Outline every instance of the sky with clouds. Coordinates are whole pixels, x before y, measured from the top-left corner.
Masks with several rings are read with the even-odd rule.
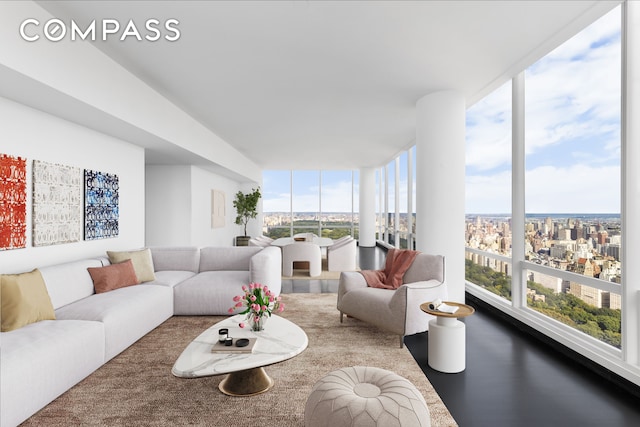
[[[617,8],[528,68],[525,73],[525,208],[528,213],[620,213],[620,87],[621,63],[620,8]],[[510,213],[511,193],[511,86],[510,82],[467,110],[467,128],[466,211],[470,213]]]
[[[526,212],[531,213],[620,213],[620,108],[621,62],[620,11],[618,7],[525,70],[525,157]],[[466,175],[466,213],[511,213],[511,81],[467,110]],[[321,188],[322,212],[351,212],[351,171],[322,171],[322,183],[320,187],[319,171],[294,171],[293,212],[316,212],[321,210],[317,199]],[[264,171],[263,176],[263,212],[289,212],[290,206],[290,171]],[[406,167],[400,167],[400,212],[406,212],[407,194]],[[356,170],[354,184],[356,212],[358,208],[358,178]],[[390,211],[394,209],[394,198],[392,193],[389,202]],[[394,176],[394,161],[389,164],[390,176]],[[406,154],[402,154],[400,164],[406,166]],[[389,184],[392,190],[393,178]]]
[[[352,171],[322,171],[320,177],[320,171],[293,171],[293,197],[291,201],[291,178],[290,171],[264,171],[263,176],[263,212],[289,212],[291,208],[295,212],[321,212],[352,212]],[[359,200],[358,191],[358,172],[354,170],[353,186],[355,195],[353,199],[354,209],[357,213]],[[290,206],[293,199],[293,207]]]

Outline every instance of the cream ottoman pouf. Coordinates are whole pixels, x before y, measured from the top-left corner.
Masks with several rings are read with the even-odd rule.
[[[383,369],[372,367],[355,366],[339,369],[328,374],[315,384],[306,403],[304,418],[306,427],[330,426],[334,427],[351,426],[407,427],[418,426],[430,426],[430,414],[423,396],[417,388],[406,379],[392,372]]]

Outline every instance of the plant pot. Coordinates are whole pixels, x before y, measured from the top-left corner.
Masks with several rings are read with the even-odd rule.
[[[235,241],[235,245],[238,246],[248,246],[248,243],[250,239],[250,236],[236,236]]]

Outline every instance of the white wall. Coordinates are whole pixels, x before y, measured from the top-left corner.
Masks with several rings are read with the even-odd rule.
[[[190,245],[190,226],[191,194],[189,190],[191,185],[190,172],[190,166],[146,166],[146,190],[145,241],[147,246],[157,246],[170,245],[183,246]]]
[[[109,132],[126,129],[131,138],[143,138],[145,143],[164,145],[168,142],[231,171],[251,181],[261,180],[261,170],[255,163],[214,133],[105,54],[92,43],[75,42],[66,38],[58,42],[27,42],[21,38],[18,29],[23,20],[30,17],[45,23],[52,15],[33,1],[0,2],[0,74],[6,87],[0,87],[0,94],[9,92],[24,104],[47,108],[54,114],[69,114],[72,120],[83,120],[88,126],[110,124],[102,131]],[[46,96],[35,90],[15,89],[19,86],[47,88]],[[64,111],[60,110],[60,102],[65,104]]]
[[[236,213],[232,203],[236,191],[251,191],[251,185],[239,183],[196,166],[148,165],[146,173],[147,190],[146,197],[147,208],[146,219],[146,242],[148,246],[166,246],[170,245],[181,246],[232,246],[236,236],[243,234],[242,227],[234,223]],[[223,227],[211,228],[211,190],[223,191],[225,195],[225,222]],[[261,217],[249,222],[247,231],[251,236],[261,233]]]
[[[12,273],[26,271],[39,267],[97,255],[104,255],[106,250],[115,250],[136,248],[144,245],[144,150],[136,146],[0,97],[0,153],[27,158],[27,248],[0,251],[0,273]],[[32,247],[32,160],[38,160],[105,172],[118,175],[120,187],[119,192],[119,236],[115,238],[38,247]]]

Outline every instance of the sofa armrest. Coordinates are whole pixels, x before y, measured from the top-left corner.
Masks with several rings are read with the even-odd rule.
[[[280,294],[282,286],[281,280],[282,274],[282,250],[278,247],[270,246],[265,248],[251,257],[249,270],[250,272],[250,282],[257,283],[268,286],[276,295]]]

